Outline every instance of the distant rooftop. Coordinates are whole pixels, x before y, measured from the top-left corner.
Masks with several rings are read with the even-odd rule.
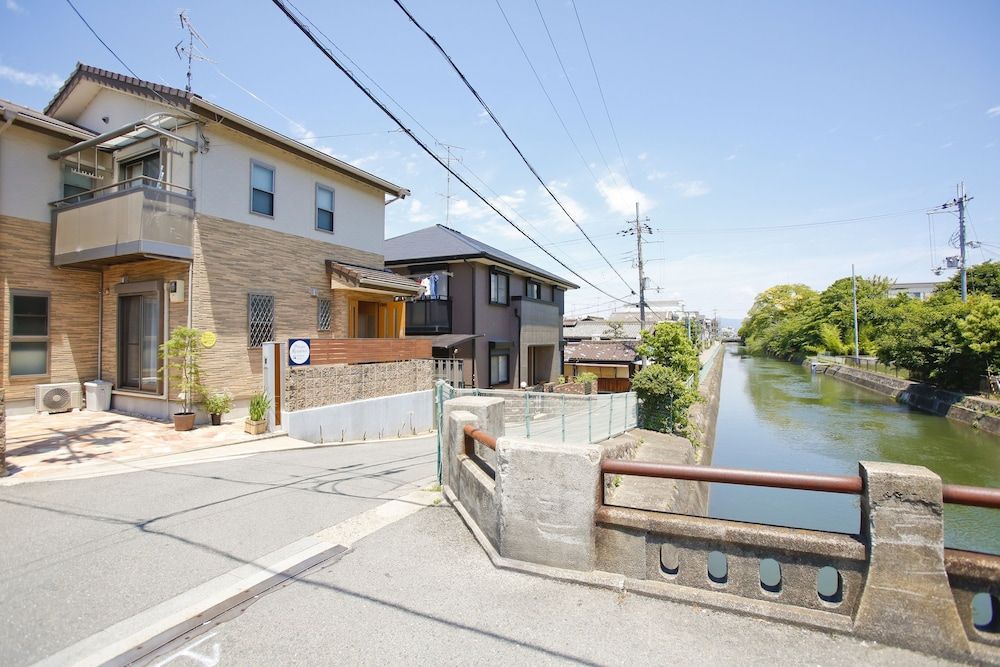
[[[439,261],[444,262],[462,259],[485,258],[545,278],[561,286],[569,288],[578,288],[578,285],[496,248],[448,227],[439,224],[385,240],[384,252],[386,266]]]

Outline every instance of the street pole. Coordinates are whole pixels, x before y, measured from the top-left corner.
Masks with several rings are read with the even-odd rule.
[[[857,362],[859,359],[859,343],[858,322],[857,299],[856,281],[854,264],[852,264],[852,283],[853,305],[854,335],[854,340],[855,358]]]
[[[958,192],[957,203],[959,214],[960,271],[961,289],[961,299],[963,303],[967,301],[967,280],[966,257],[965,199],[964,186],[964,182],[958,186]]]
[[[637,242],[637,256],[639,280],[639,299],[640,321],[640,331],[645,330],[646,321],[645,314],[645,284],[644,267],[642,249],[642,225],[639,213],[639,203],[636,201],[636,210],[635,227]]]

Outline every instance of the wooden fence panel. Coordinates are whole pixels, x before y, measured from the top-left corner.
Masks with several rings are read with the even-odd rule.
[[[388,338],[354,338],[352,339],[312,339],[311,344],[311,355],[310,360],[312,365],[373,363],[401,361],[432,358],[432,344],[430,340],[416,340]]]

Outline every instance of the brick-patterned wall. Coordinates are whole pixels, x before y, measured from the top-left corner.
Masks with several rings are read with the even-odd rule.
[[[51,226],[47,223],[0,216],[0,387],[7,387],[7,401],[33,399],[35,384],[91,380],[97,376],[97,340],[100,279],[98,272],[56,268],[51,265]],[[49,374],[45,377],[9,378],[10,292],[13,288],[50,292]]]
[[[284,401],[287,410],[291,411],[426,390],[433,387],[433,359],[420,359],[408,361],[350,365],[342,364],[294,367],[289,369],[286,381]]]
[[[238,398],[246,398],[261,389],[261,350],[247,348],[247,294],[253,290],[275,295],[275,334],[279,341],[294,337],[326,338],[347,336],[347,293],[341,290],[331,291],[325,263],[327,259],[376,268],[384,267],[382,256],[367,252],[199,214],[195,227],[193,327],[217,333],[216,347],[203,353],[204,382],[212,389],[229,389]],[[321,297],[332,299],[332,330],[319,332],[316,319],[317,299],[310,295],[310,288],[317,288]]]

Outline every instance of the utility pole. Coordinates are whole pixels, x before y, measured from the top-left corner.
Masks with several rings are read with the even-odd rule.
[[[857,299],[856,281],[854,264],[852,264],[852,283],[853,305],[854,337],[855,359],[859,360],[859,341],[858,322]]]
[[[652,229],[648,224],[649,218],[640,218],[639,207],[639,203],[636,201],[636,216],[634,220],[626,220],[630,226],[618,233],[621,235],[635,235],[637,244],[637,262],[639,277],[639,300],[640,322],[640,331],[645,330],[646,320],[645,314],[646,306],[645,296],[646,282],[644,270],[643,251],[642,233],[652,234]]]
[[[967,248],[968,244],[966,232],[966,204],[974,198],[965,195],[964,182],[956,186],[956,197],[950,201],[928,212],[930,215],[949,212],[951,208],[957,208],[959,223],[957,246],[960,252],[958,257],[946,257],[944,264],[933,270],[936,275],[940,275],[945,269],[958,268],[960,273],[961,298],[964,303],[967,299]],[[956,243],[953,235],[951,243],[954,247]]]

